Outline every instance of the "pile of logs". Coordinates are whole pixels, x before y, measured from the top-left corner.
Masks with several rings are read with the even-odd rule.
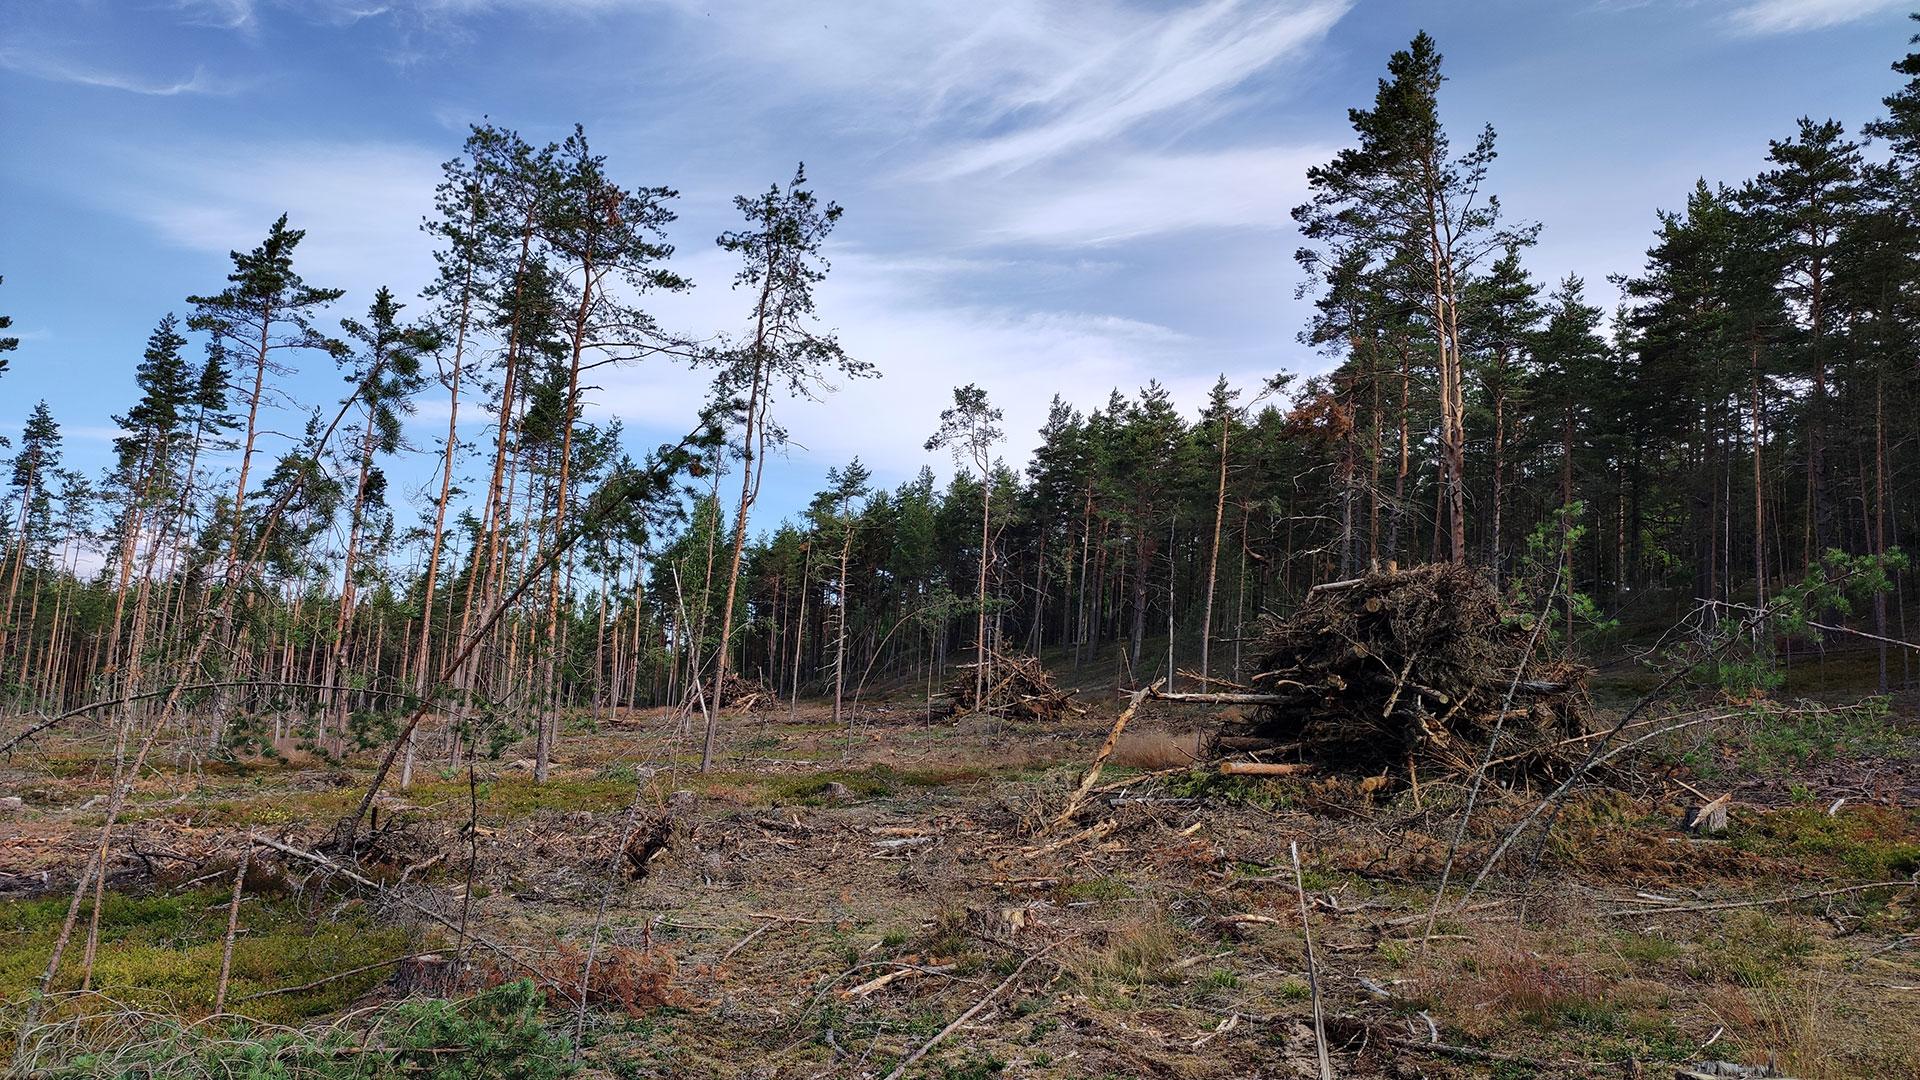
[[[1469,772],[1478,766],[1498,725],[1500,736],[1492,755],[1495,775],[1513,779],[1555,776],[1577,759],[1577,738],[1587,732],[1586,667],[1542,654],[1533,631],[1533,614],[1509,610],[1486,578],[1468,567],[1433,564],[1318,585],[1290,617],[1264,621],[1252,685],[1237,693],[1172,696],[1257,707],[1250,721],[1222,734],[1222,744],[1285,746],[1290,758],[1349,773]]]
[[[1063,718],[1067,713],[1083,711],[1071,700],[1075,692],[1058,688],[1038,658],[1024,655],[1011,656],[993,653],[987,666],[984,680],[976,679],[976,664],[959,665],[945,695],[950,711],[956,714],[984,712],[1020,720],[1051,721]],[[976,684],[982,691],[976,700]]]

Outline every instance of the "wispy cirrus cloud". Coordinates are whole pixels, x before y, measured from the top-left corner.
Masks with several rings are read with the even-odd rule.
[[[147,96],[166,97],[197,94],[220,95],[236,92],[240,87],[240,83],[213,78],[202,67],[196,66],[188,77],[173,79],[152,79],[65,60],[38,50],[9,47],[0,50],[0,68],[47,81],[116,90]]]
[[[1911,7],[1911,0],[1753,0],[1736,8],[1728,17],[1735,28],[1746,33],[1758,35],[1786,33],[1820,29],[1843,24],[1880,14]]]
[[[1137,153],[1097,158],[1063,178],[1048,177],[1033,186],[1013,185],[1003,194],[1001,208],[984,218],[982,236],[986,241],[1025,244],[1106,245],[1168,233],[1212,229],[1291,230],[1290,208],[1305,194],[1304,173],[1309,166],[1332,155],[1331,148],[1311,147],[1241,147],[1195,152]]]
[[[1345,0],[1330,0],[1292,5],[1216,0],[1203,6],[1145,21],[1099,42],[1083,59],[1037,86],[1003,97],[1004,115],[995,119],[1010,124],[1014,130],[969,142],[936,158],[928,171],[937,178],[956,178],[982,173],[1003,174],[1119,137],[1145,122],[1208,105],[1274,63],[1322,37],[1350,6]]]
[[[173,7],[183,20],[193,24],[233,30],[251,30],[258,24],[256,0],[173,0]]]
[[[344,286],[362,294],[383,283],[411,289],[427,282],[432,269],[430,245],[417,226],[429,209],[440,174],[436,155],[422,148],[388,143],[305,141],[274,141],[115,151],[119,166],[105,172],[128,181],[103,187],[98,193],[108,206],[145,224],[168,243],[204,253],[222,253],[256,246],[278,214],[288,213],[291,226],[309,231],[300,251],[303,272],[316,284]]]

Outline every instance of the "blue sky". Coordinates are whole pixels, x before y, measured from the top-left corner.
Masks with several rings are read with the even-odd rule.
[[[417,229],[443,161],[482,116],[547,142],[581,121],[622,182],[679,188],[676,262],[697,288],[654,305],[665,325],[704,335],[739,328],[747,308],[712,237],[734,223],[731,197],[785,177],[803,158],[818,189],[847,207],[820,313],[884,377],[781,412],[796,443],[768,478],[763,521],[797,510],[828,467],[857,453],[889,484],[942,460],[920,449],[954,383],[980,382],[1007,411],[1009,460],[1021,460],[1055,391],[1086,408],[1158,377],[1190,409],[1219,372],[1245,386],[1276,370],[1322,367],[1295,339],[1303,318],[1288,210],[1303,194],[1303,172],[1345,139],[1345,109],[1368,101],[1388,53],[1424,27],[1448,56],[1443,113],[1460,134],[1490,120],[1501,133],[1493,183],[1513,215],[1546,224],[1529,265],[1542,281],[1580,272],[1603,299],[1607,273],[1635,269],[1659,208],[1679,205],[1694,178],[1741,180],[1803,113],[1857,126],[1877,112],[1909,33],[1903,0],[1289,0],[1152,4],[1091,0],[816,4],[632,0],[7,0],[0,17],[0,306],[25,340],[0,388],[0,430],[10,434],[42,396],[66,428],[71,463],[101,465],[146,335],[160,315],[221,284],[230,247],[251,247],[281,210],[310,232],[300,260],[308,281],[351,290],[334,317],[360,313],[378,284],[412,296],[430,272],[429,244]],[[640,444],[683,430],[703,392],[702,376],[663,362],[599,373],[591,413],[622,416]],[[309,404],[337,393],[335,375],[313,360],[289,386]],[[430,396],[414,420],[413,440],[429,446],[446,413]]]

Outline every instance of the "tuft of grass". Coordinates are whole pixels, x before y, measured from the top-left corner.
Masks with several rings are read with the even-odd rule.
[[[1544,1031],[1575,1029],[1592,1034],[1616,1032],[1627,1020],[1609,981],[1569,958],[1515,950],[1463,957],[1457,969],[1429,971],[1422,980],[1417,1000],[1429,1005],[1448,1023],[1475,1038],[1485,1038],[1514,1025]]]
[[[1708,939],[1692,959],[1694,974],[1751,987],[1763,987],[1775,983],[1784,973],[1798,969],[1813,949],[1813,939],[1802,928],[1782,922],[1762,911],[1746,909],[1729,912],[1722,922],[1720,933]]]
[[[1179,943],[1173,930],[1165,920],[1141,918],[1126,922],[1108,934],[1104,948],[1092,955],[1088,963],[1088,972],[1096,978],[1110,979],[1132,987],[1167,984],[1176,981],[1171,966],[1177,957]]]
[[[1201,988],[1208,990],[1224,990],[1237,988],[1240,984],[1240,977],[1231,970],[1220,968],[1209,971],[1200,981]]]
[[[1656,965],[1680,956],[1685,950],[1676,942],[1658,935],[1635,933],[1623,933],[1615,939],[1615,949],[1622,958],[1635,964]]]

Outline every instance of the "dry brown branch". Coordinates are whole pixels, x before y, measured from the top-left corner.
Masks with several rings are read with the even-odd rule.
[[[1298,850],[1298,841],[1291,841],[1290,854],[1300,911],[1309,986],[1312,1000],[1313,1025],[1321,1080],[1332,1080],[1333,1074],[1327,1048],[1324,1026],[1321,987],[1315,956],[1309,913]]]
[[[250,842],[245,847],[235,870],[228,912],[228,921],[223,944],[221,963],[216,988],[213,1010],[215,1014],[223,1013],[231,972],[234,947],[238,932],[239,910],[246,875],[250,865],[253,846]]]
[[[1063,942],[1057,942],[1037,952],[1029,955],[1000,983],[990,990],[967,1010],[905,1058],[886,1076],[885,1080],[896,1080],[905,1075],[908,1069],[952,1033],[983,1010],[997,997],[1016,982],[1028,967]]]
[[[1709,902],[1652,907],[1641,907],[1602,911],[1598,914],[1612,917],[1694,912],[1716,911],[1787,904],[1848,894],[1883,888],[1920,888],[1920,879],[1910,879],[1867,883],[1831,889],[1752,900]]]
[[[1091,767],[1061,813],[1054,820],[1053,825],[1059,826],[1070,822],[1077,814],[1083,801],[1096,785],[1106,762],[1113,752],[1117,741],[1145,697],[1155,693],[1165,680],[1157,680],[1151,686],[1132,692],[1125,708],[1116,719],[1095,757]]]

